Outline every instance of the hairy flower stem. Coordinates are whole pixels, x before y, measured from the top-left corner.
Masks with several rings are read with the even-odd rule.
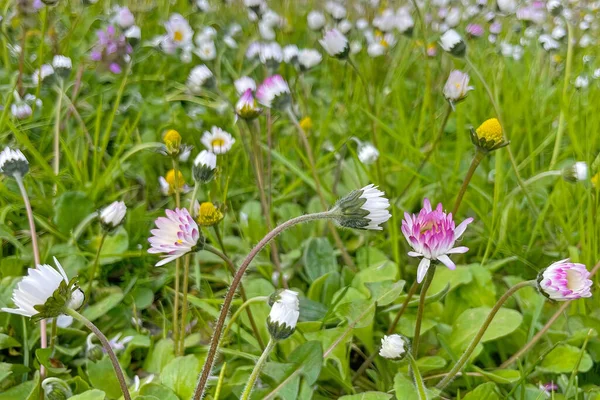
[[[472,62],[469,57],[464,57],[467,64],[475,73],[482,84],[493,106],[507,141],[510,139],[506,132],[506,126],[502,117],[500,108],[489,86],[480,71]],[[532,210],[537,218],[538,211],[530,194],[527,190],[524,182],[520,175],[517,163],[510,145],[507,146],[507,151],[509,155],[509,159],[512,167],[515,172],[515,176],[518,184],[521,188],[531,206]]]
[[[189,253],[185,255],[184,262],[183,285],[182,314],[181,312],[179,347],[178,354],[183,355],[185,351],[185,344],[186,322],[187,315],[188,309],[188,304],[187,297],[188,299],[189,271],[191,254]]]
[[[554,323],[562,314],[566,310],[573,300],[563,302],[557,310],[542,328],[519,350],[507,360],[501,364],[499,368],[505,368],[509,366],[519,359],[522,355],[526,353],[540,340]],[[588,279],[592,279],[592,278],[597,272],[600,268],[600,261],[591,269]]]
[[[435,273],[436,268],[436,264],[432,262],[430,266],[422,286],[421,289],[415,324],[415,328],[414,335],[412,342],[412,353],[413,357],[416,357],[418,353],[418,349],[420,341],[420,333],[425,303],[427,292],[432,281]]]
[[[122,391],[125,400],[131,400],[131,397],[129,393],[124,375],[117,358],[109,342],[102,332],[90,321],[82,315],[76,311],[67,307],[66,313],[82,323],[95,334],[102,344],[109,357],[114,369]]]
[[[408,352],[407,357],[411,366],[412,374],[414,379],[415,385],[417,388],[418,396],[419,400],[427,400],[428,398],[425,390],[425,386],[420,372],[417,364],[414,357]]]
[[[58,176],[60,169],[60,131],[61,117],[60,119],[62,105],[63,93],[63,81],[61,78],[60,83],[60,87],[57,91],[57,95],[56,110],[54,131],[53,146],[54,155],[53,164],[53,171],[55,176]],[[57,183],[55,183],[53,191],[56,196],[58,189]]]
[[[318,173],[313,153],[304,130],[303,130],[290,106],[286,111],[290,119],[297,129],[308,159],[315,184],[315,188],[323,209],[327,209],[327,203],[322,190],[322,187]],[[330,220],[328,227],[340,252],[345,264],[352,270],[356,272],[356,265],[348,253],[334,225]]]
[[[241,396],[241,400],[249,400],[254,386],[258,378],[266,360],[276,344],[276,341],[271,338],[268,343],[262,354],[256,364],[250,376],[246,386]]]
[[[286,229],[301,223],[321,219],[331,219],[336,217],[336,214],[330,211],[303,215],[289,220],[279,225],[266,235],[250,252],[239,267],[225,296],[219,316],[214,327],[214,331],[207,356],[194,393],[193,400],[199,400],[203,397],[208,380],[214,364],[220,340],[226,319],[238,286],[239,286],[244,274],[251,262],[262,249],[274,238]]]
[[[536,285],[538,283],[534,280],[524,281],[517,284],[510,288],[497,302],[491,310],[483,324],[462,355],[451,370],[436,387],[437,389],[442,390],[447,386],[468,360],[493,320],[496,314],[500,309],[506,300],[516,292],[522,288]]]
[[[36,267],[41,264],[40,255],[33,213],[27,192],[23,182],[23,177],[18,173],[14,174],[14,176],[20,191],[25,207],[28,219],[30,233],[34,260]],[[40,320],[40,342],[41,348],[47,348],[47,323],[45,319]],[[43,366],[40,366],[40,374],[42,378],[45,376],[45,370]]]
[[[415,173],[410,180],[398,197],[397,203],[403,198],[416,180],[416,179],[431,157],[434,153],[438,145],[443,137],[444,131],[452,111],[452,107],[450,103],[448,103],[438,133],[433,142],[430,149],[425,156]]]
[[[419,285],[415,280],[407,293],[407,295],[400,308],[394,320],[387,330],[387,335],[393,334],[401,317],[407,308],[410,301],[416,292]],[[352,381],[354,381],[360,377],[372,363],[378,353],[375,351],[367,358],[352,377]]]
[[[52,318],[51,325],[50,343],[49,346],[51,350],[51,355],[54,351],[55,343],[56,343],[57,329],[57,318]]]
[[[101,238],[95,257],[91,272],[89,276],[89,280],[86,292],[85,293],[85,302],[84,304],[88,302],[90,297],[91,297],[91,293],[93,281],[95,277],[99,263],[100,254],[108,232],[104,231]]]
[[[236,268],[232,261],[226,254],[209,245],[205,245],[204,250],[208,251],[216,255],[222,259],[226,264],[232,276],[235,277],[236,273]],[[246,311],[250,325],[257,340],[262,350],[265,346],[259,331],[252,313],[249,307]],[[242,283],[240,282],[239,286],[240,288],[240,295],[244,304],[252,300],[247,298],[246,292]],[[243,304],[238,311],[245,308]]]
[[[175,292],[174,297],[172,322],[173,326],[173,340],[177,345],[179,338],[179,302],[180,280],[180,265],[181,261],[179,257],[175,261],[175,281],[174,288]],[[178,173],[178,164],[177,159],[174,155],[172,158],[172,165],[174,173],[174,192],[176,207],[180,209],[180,189]]]
[[[474,157],[468,170],[462,185],[458,194],[452,210],[452,215],[456,215],[457,212],[462,202],[464,195],[473,176],[475,171],[484,157],[485,153],[478,149],[477,149]]]
[[[564,18],[567,28],[567,51],[565,71],[562,94],[561,95],[559,120],[558,123],[558,128],[551,160],[549,167],[550,171],[554,167],[557,161],[562,141],[563,134],[565,129],[566,109],[568,109],[567,98],[570,76],[572,67],[573,53],[573,27],[567,18]]]

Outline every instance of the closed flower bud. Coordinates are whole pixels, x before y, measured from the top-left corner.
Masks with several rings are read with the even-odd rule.
[[[127,208],[123,201],[115,201],[108,206],[101,210],[99,214],[100,220],[105,229],[110,230],[115,228],[120,225],[122,221],[126,214]]]
[[[274,75],[265,79],[258,89],[257,88],[256,96],[259,102],[267,108],[274,108],[279,110],[283,110],[290,106],[291,102],[290,90],[286,81],[279,75]]]
[[[166,150],[169,155],[175,156],[180,153],[181,145],[181,141],[182,139],[180,134],[175,130],[171,129],[166,132],[163,139],[166,147]]]
[[[464,57],[466,50],[466,44],[460,35],[454,30],[450,29],[443,34],[440,39],[440,44],[443,49],[447,52],[457,57]]]
[[[380,154],[375,146],[369,142],[361,142],[357,148],[358,158],[360,162],[366,165],[370,165],[376,162]]]
[[[469,86],[469,75],[461,71],[457,70],[453,70],[450,74],[443,89],[443,93],[445,98],[453,105],[465,99],[469,91],[473,90],[473,86]]]
[[[62,380],[55,377],[50,377],[43,380],[41,385],[44,395],[44,400],[67,400],[73,396],[72,390],[68,384]]]
[[[582,298],[591,297],[591,287],[593,283],[589,278],[590,274],[585,265],[577,263],[572,263],[569,259],[565,259],[552,264],[540,273],[538,277],[538,288],[545,296],[553,300],[560,301],[564,301]]]
[[[86,341],[85,352],[86,358],[93,362],[99,361],[104,357],[104,352],[101,346],[93,343],[94,334],[89,334]]]
[[[29,170],[29,164],[27,160],[21,151],[17,149],[13,150],[8,147],[4,147],[6,148],[0,153],[0,173],[1,173],[7,176],[14,177],[17,175],[21,177],[25,175]]]
[[[565,167],[562,171],[562,175],[565,180],[569,182],[585,181],[588,177],[588,166],[586,162],[577,162],[569,167]]]
[[[331,29],[325,33],[324,37],[318,41],[330,56],[342,59],[346,58],[348,56],[350,48],[348,40],[345,35],[340,32],[336,29]]]
[[[502,128],[497,118],[492,118],[485,121],[475,130],[471,129],[471,139],[473,144],[481,151],[488,152],[496,150],[509,144],[509,142],[504,141]]]
[[[68,77],[71,71],[72,67],[72,62],[70,58],[63,55],[55,55],[52,62],[52,66],[54,70],[60,77],[64,78]]]
[[[562,3],[558,0],[550,0],[546,3],[546,7],[548,11],[548,12],[554,16],[558,16],[562,13],[563,7]]]
[[[207,183],[211,181],[214,176],[216,170],[217,156],[210,151],[206,150],[202,150],[194,160],[194,164],[192,169],[194,180],[199,183]]]
[[[203,202],[197,206],[196,214],[199,225],[205,227],[209,227],[218,224],[224,217],[222,211],[211,202]]]
[[[409,350],[409,342],[407,338],[398,334],[388,335],[384,336],[381,341],[381,347],[379,353],[379,355],[385,358],[398,361],[403,359],[407,354]]]
[[[281,340],[286,338],[293,334],[299,317],[299,306],[298,293],[290,290],[285,289],[277,292],[270,296],[269,303],[271,306],[271,310],[267,320],[268,330],[274,340]]]
[[[390,204],[388,199],[384,197],[384,192],[380,191],[372,183],[359,190],[355,190],[346,196],[338,200],[332,210],[332,212],[337,212],[337,216],[336,220],[339,225],[350,228],[357,229],[382,230],[381,224],[385,223],[391,216],[388,210]]]
[[[249,120],[253,119],[259,116],[263,109],[257,106],[256,101],[253,96],[251,89],[247,89],[242,95],[236,104],[236,107],[235,107],[237,115],[241,118]]]

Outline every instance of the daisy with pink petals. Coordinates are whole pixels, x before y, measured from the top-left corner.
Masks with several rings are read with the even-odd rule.
[[[469,248],[462,246],[454,247],[455,241],[459,239],[474,218],[468,218],[456,227],[451,213],[447,214],[443,211],[441,202],[433,211],[430,202],[427,198],[424,201],[424,205],[418,215],[405,213],[405,218],[402,223],[402,231],[406,239],[414,251],[407,252],[410,257],[422,257],[417,272],[417,282],[421,284],[426,274],[432,261],[439,261],[453,271],[456,267],[454,263],[447,255],[467,252]]]
[[[549,298],[553,300],[562,301],[577,299],[587,297],[591,297],[591,287],[593,283],[589,278],[590,273],[584,264],[574,263],[567,259],[556,262],[547,267],[540,275],[538,279],[538,285],[541,292]]]
[[[200,234],[198,226],[189,213],[187,209],[178,209],[172,210],[166,209],[166,217],[159,217],[155,222],[157,229],[150,230],[153,236],[148,239],[152,247],[147,251],[152,254],[158,254],[163,253],[163,259],[158,262],[155,266],[161,266],[178,258],[194,250],[200,238]]]

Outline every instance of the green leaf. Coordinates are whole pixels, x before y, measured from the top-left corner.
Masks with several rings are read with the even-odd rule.
[[[139,310],[145,309],[151,306],[154,300],[154,293],[151,289],[144,287],[136,287],[132,292],[132,296],[133,296],[136,308]]]
[[[404,373],[400,372],[395,375],[394,380],[394,390],[396,394],[396,399],[409,400],[419,400],[419,395],[415,386],[412,380],[407,377]]]
[[[109,358],[106,355],[103,359],[97,362],[87,361],[87,373],[90,382],[94,388],[104,391],[109,398],[119,398],[122,394],[119,382],[117,378],[111,362]]]
[[[73,396],[68,399],[72,400],[104,400],[106,397],[105,392],[102,391],[97,389],[93,389],[82,393],[78,395]]]
[[[58,230],[66,234],[70,233],[73,228],[79,224],[79,222],[94,211],[92,202],[85,193],[77,191],[68,191],[61,194],[57,200],[54,207],[54,216],[53,223],[57,226]]]
[[[479,386],[474,390],[467,394],[462,400],[500,400],[500,398],[496,392],[496,386],[493,382],[489,382],[483,384]]]
[[[165,338],[155,343],[144,363],[144,369],[149,373],[160,374],[164,367],[175,358],[174,345],[174,341],[169,338]]]
[[[338,398],[338,400],[387,400],[392,398],[392,395],[386,393],[380,392],[364,392],[359,394],[353,395],[349,395],[343,396]]]
[[[120,304],[124,297],[124,296],[120,288],[113,288],[113,293],[85,309],[82,314],[91,321],[95,320],[109,312],[113,308]]]
[[[54,358],[51,357],[53,352],[51,348],[39,348],[35,350],[36,357],[39,363],[45,367],[51,374],[58,375],[68,373],[69,369],[63,366],[55,366],[58,365],[62,365],[62,363]]]
[[[511,384],[517,382],[521,377],[520,372],[515,370],[502,370],[488,371],[475,367],[477,366],[471,366],[476,370],[490,380],[496,383],[501,384]]]
[[[577,347],[566,344],[561,344],[557,346],[548,354],[537,368],[539,370],[543,372],[559,374],[562,373],[570,373],[575,369],[580,356],[581,350]],[[580,372],[586,372],[590,370],[593,365],[592,359],[588,353],[584,351],[578,370]]]
[[[1,333],[0,334],[0,350],[6,349],[8,348],[21,347],[21,344],[14,338],[5,334]]]
[[[143,396],[153,396],[161,400],[180,400],[177,396],[172,390],[165,386],[154,383],[148,383],[141,387],[139,394]]]
[[[160,378],[163,385],[173,390],[180,399],[191,399],[194,392],[197,378],[201,370],[204,360],[193,355],[187,355],[189,356],[178,357],[174,359],[162,369]]]
[[[309,299],[324,304],[330,304],[333,299],[334,294],[340,289],[340,275],[336,270],[323,275],[312,282],[308,291],[307,296]]]
[[[100,255],[100,265],[105,265],[113,263],[118,261],[123,258],[117,255],[127,252],[129,245],[129,238],[128,233],[121,225],[115,232],[107,236],[102,247]],[[107,255],[111,255],[111,257],[107,257]]]
[[[311,238],[306,245],[304,253],[304,268],[305,272],[308,276],[310,281],[313,281],[330,272],[334,272],[338,270],[337,261],[332,247],[327,238]]]
[[[36,373],[36,379],[34,380],[27,381],[9,389],[0,393],[0,400],[36,400],[39,398],[38,391],[38,387],[39,377]]]
[[[491,309],[486,306],[467,310],[461,314],[453,324],[450,340],[450,344],[454,352],[458,354],[464,350],[479,330],[487,317]],[[515,310],[509,309],[501,308],[495,316],[486,331],[481,340],[482,343],[494,340],[507,335],[513,332],[518,328],[522,321],[522,315]]]

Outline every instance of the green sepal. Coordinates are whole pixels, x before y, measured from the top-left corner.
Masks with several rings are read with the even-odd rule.
[[[65,313],[64,311],[70,301],[73,291],[78,289],[78,278],[76,276],[67,283],[63,279],[60,283],[58,288],[54,292],[52,296],[48,298],[43,305],[35,305],[34,309],[39,312],[30,318],[34,322],[38,322],[43,319],[59,317],[58,316]]]

